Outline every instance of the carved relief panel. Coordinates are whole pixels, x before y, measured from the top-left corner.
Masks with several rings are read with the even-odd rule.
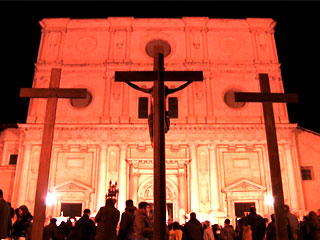
[[[200,210],[204,212],[206,212],[210,210],[210,193],[209,184],[210,180],[209,171],[209,157],[208,148],[205,146],[201,146],[197,148],[197,153],[199,176],[199,183],[200,203]]]

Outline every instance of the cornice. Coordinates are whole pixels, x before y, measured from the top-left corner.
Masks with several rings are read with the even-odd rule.
[[[199,143],[210,144],[214,142],[220,143],[234,141],[240,142],[244,141],[255,142],[257,141],[265,143],[265,131],[264,124],[172,124],[169,132],[166,136],[166,144],[172,144],[178,142],[182,144],[195,143]],[[150,144],[149,134],[148,133],[147,124],[122,124],[118,125],[112,124],[64,124],[56,124],[55,129],[54,140],[56,143],[60,142],[103,143],[129,143],[127,144],[141,143]],[[24,132],[26,141],[41,141],[43,126],[42,124],[19,124],[19,128]],[[276,124],[277,129],[278,141],[290,142],[297,126],[296,124]]]

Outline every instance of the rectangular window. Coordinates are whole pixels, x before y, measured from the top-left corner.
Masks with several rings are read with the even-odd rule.
[[[16,165],[17,163],[18,154],[10,154],[9,165]]]
[[[313,180],[313,174],[312,167],[301,167],[301,172],[302,180]]]
[[[82,209],[82,203],[61,203],[61,212],[63,212],[63,216],[68,217],[69,217],[73,218],[77,216],[77,217],[81,217]]]
[[[169,112],[169,117],[172,118],[178,118],[178,98],[176,97],[170,97],[168,98]]]
[[[146,97],[139,97],[138,112],[138,118],[148,118],[148,98]]]

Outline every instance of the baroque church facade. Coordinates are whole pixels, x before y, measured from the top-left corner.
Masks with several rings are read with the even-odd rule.
[[[132,199],[137,206],[140,201],[153,202],[153,152],[148,131],[147,117],[151,102],[148,94],[134,90],[124,83],[114,81],[115,71],[153,71],[153,60],[148,54],[146,47],[150,43],[160,41],[166,44],[170,54],[164,59],[166,71],[203,71],[204,82],[194,82],[184,89],[169,96],[167,105],[171,119],[170,129],[166,136],[166,196],[168,215],[172,220],[184,223],[186,214],[195,211],[199,219],[221,224],[226,217],[233,218],[246,212],[249,205],[255,205],[257,212],[266,217],[273,212],[270,174],[262,107],[260,103],[235,103],[232,92],[260,92],[258,73],[268,73],[272,92],[284,92],[274,37],[275,22],[271,19],[211,19],[204,17],[185,17],[181,19],[137,19],[130,17],[110,17],[106,19],[44,19],[40,22],[42,34],[32,88],[48,88],[52,68],[62,68],[60,88],[88,88],[87,99],[59,99],[58,103],[48,191],[56,196],[56,202],[51,206],[47,206],[47,218],[60,215],[64,207],[80,206],[82,210],[89,207],[94,213],[103,205],[110,181],[116,182],[119,189],[118,208],[123,212],[126,199]],[[18,129],[6,129],[1,133],[0,164],[0,187],[4,190],[5,198],[15,207],[26,204],[33,213],[46,101],[46,99],[30,99],[29,109],[26,123],[18,124]],[[286,103],[273,104],[276,124],[285,203],[296,213],[301,215],[316,208],[320,198],[316,191],[319,166],[316,161],[320,154],[311,144],[320,144],[319,134],[302,129],[289,122]],[[140,87],[152,87],[152,82],[136,82]],[[178,87],[182,82],[166,82],[169,88]]]

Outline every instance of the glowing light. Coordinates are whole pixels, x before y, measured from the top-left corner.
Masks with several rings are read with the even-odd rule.
[[[267,205],[272,206],[274,202],[274,199],[272,195],[270,194],[268,194],[265,198],[265,202]]]
[[[47,206],[51,206],[57,203],[57,198],[55,193],[48,192],[47,195],[46,200],[46,204]]]

